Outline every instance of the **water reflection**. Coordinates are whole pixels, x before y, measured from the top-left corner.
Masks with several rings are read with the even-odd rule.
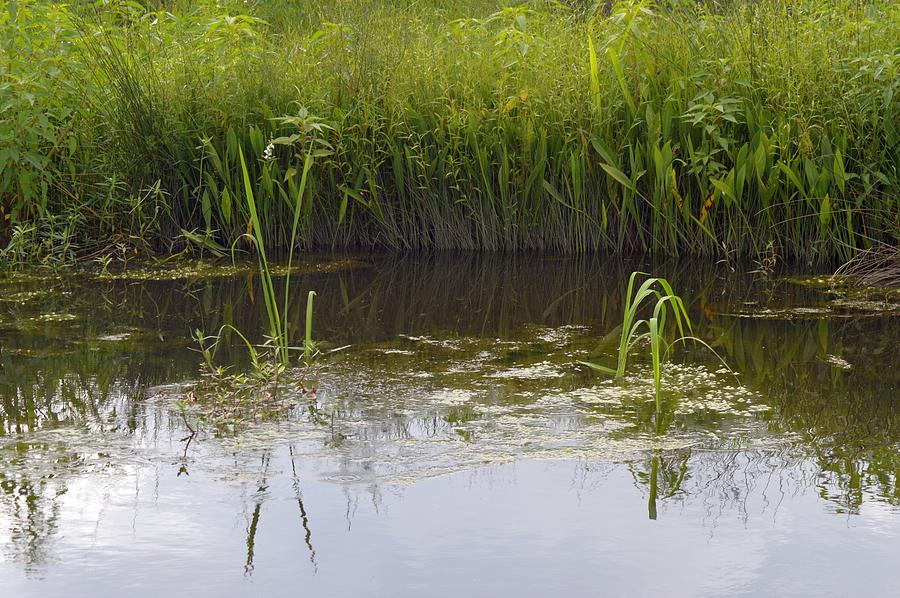
[[[40,477],[32,479],[24,475],[17,475],[4,469],[0,476],[0,511],[7,522],[7,542],[4,547],[6,558],[21,563],[27,572],[34,572],[51,558],[51,541],[57,532],[60,512],[59,499],[66,491],[66,485],[48,477]],[[29,448],[24,443],[14,448],[16,455],[20,455]],[[14,457],[11,463],[16,462]]]
[[[309,517],[303,502],[302,491],[300,485],[300,479],[298,474],[296,465],[293,445],[289,445],[289,450],[291,466],[291,484],[298,507],[301,521],[304,533],[304,541],[309,552],[309,559],[315,571],[316,569],[316,554],[312,544],[312,533],[310,527]]]
[[[115,486],[137,488],[128,495],[94,486],[90,496],[82,490],[45,497],[55,502],[54,536],[30,548],[32,579],[52,597],[67,574],[71,596],[88,595],[87,588],[72,582],[71,572],[101,559],[113,570],[133,572],[135,584],[148,583],[147,566],[159,570],[147,587],[198,591],[197,578],[215,572],[203,588],[225,597],[245,592],[234,574],[254,578],[255,586],[271,590],[295,584],[327,594],[353,594],[353,579],[368,579],[368,591],[418,595],[415,587],[401,585],[404,589],[367,574],[366,562],[372,558],[387,574],[405,584],[439,561],[454,571],[460,561],[479,568],[466,555],[474,549],[476,558],[509,554],[550,571],[563,564],[557,558],[593,560],[602,556],[620,566],[619,555],[643,554],[690,570],[701,555],[708,568],[702,577],[716,586],[705,593],[718,596],[741,577],[751,576],[760,558],[784,558],[778,547],[786,542],[799,548],[811,532],[816,540],[791,556],[792,567],[766,569],[781,581],[789,570],[812,571],[804,550],[827,548],[837,555],[847,552],[840,519],[814,507],[815,464],[804,458],[768,452],[699,453],[693,450],[654,451],[622,465],[606,462],[536,461],[486,466],[397,488],[378,481],[338,485],[314,481],[340,462],[314,463],[308,458],[314,447],[300,445],[252,451],[231,463],[239,475],[196,463],[194,474],[206,490],[177,483],[172,471],[122,472]],[[864,537],[866,554],[880,562],[893,551],[900,533],[895,519],[871,520],[872,511],[853,526],[875,532]],[[621,580],[586,573],[559,579],[560,588],[582,591],[579,579],[607,580],[609,591],[645,593]],[[115,581],[101,576],[88,587],[93,593],[111,590]],[[864,562],[856,566],[869,570],[865,588],[887,581]],[[296,475],[312,480],[298,502],[293,484]],[[674,594],[685,594],[686,582],[677,575],[671,581]],[[523,595],[536,595],[533,587],[507,579]],[[241,526],[232,528],[228,511],[241,513]],[[654,519],[655,533],[639,524],[639,517]],[[715,565],[722,558],[731,564],[727,575]],[[558,545],[559,534],[571,545],[567,551]],[[400,565],[411,555],[414,560],[410,571]],[[5,553],[8,563],[27,555]],[[180,520],[187,507],[194,524]],[[633,479],[634,489],[621,477],[624,470]],[[528,573],[512,563],[513,571],[528,578]],[[207,446],[204,461],[215,457]],[[228,537],[239,536],[242,549]],[[469,587],[465,575],[456,584]],[[667,554],[657,554],[656,542]],[[84,501],[100,502],[88,508]],[[73,489],[85,482],[75,479]]]
[[[616,325],[622,306],[625,281],[633,266],[585,258],[458,256],[399,260],[369,259],[370,266],[310,273],[296,279],[298,299],[310,288],[318,290],[316,336],[336,345],[354,345],[322,365],[316,399],[301,399],[284,420],[258,423],[235,437],[217,437],[209,429],[185,443],[186,427],[171,407],[184,383],[196,377],[200,359],[190,347],[190,331],[232,324],[244,330],[262,330],[254,277],[101,280],[81,278],[0,283],[0,318],[0,526],[6,560],[37,573],[59,554],[72,555],[71,535],[59,531],[82,520],[83,494],[112,496],[103,508],[157,509],[168,491],[185,501],[142,530],[143,535],[203,507],[202,497],[228,496],[204,521],[221,527],[227,509],[242,514],[240,551],[203,544],[205,550],[241,562],[243,575],[267,578],[267,563],[281,562],[264,547],[287,541],[295,557],[301,551],[313,574],[348,550],[330,538],[361,516],[360,542],[384,533],[361,504],[387,518],[401,496],[418,506],[415,488],[442,474],[505,467],[526,459],[551,459],[573,469],[571,486],[576,493],[619,492],[657,524],[679,519],[712,531],[735,513],[744,523],[777,514],[780,505],[812,494],[830,512],[865,518],[872,509],[900,506],[900,415],[894,401],[900,381],[892,351],[900,342],[896,319],[870,311],[814,311],[832,298],[815,287],[738,275],[727,269],[663,264],[652,270],[668,277],[689,302],[698,335],[717,349],[740,376],[737,383],[706,351],[689,349],[671,372],[661,420],[654,420],[647,365],[637,358],[634,376],[622,387],[574,366],[579,358],[607,358],[596,342]],[[541,492],[537,481],[492,495],[515,503],[517,493]],[[450,510],[462,489],[445,488],[435,501]],[[322,487],[339,489],[340,513],[314,497],[333,492]],[[100,512],[92,525],[119,531],[117,519]],[[133,478],[138,492],[128,500],[115,491]],[[288,310],[299,325],[305,305],[299,300]],[[197,539],[184,535],[174,539],[196,548]]]

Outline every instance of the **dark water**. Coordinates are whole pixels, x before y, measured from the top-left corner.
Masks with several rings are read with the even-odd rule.
[[[250,270],[195,264],[186,269],[130,268],[126,275],[17,276],[0,284],[0,596],[198,595],[421,596],[585,596],[811,596],[900,595],[896,566],[900,535],[900,325],[897,295],[831,289],[819,278],[747,274],[745,268],[689,263],[642,266],[667,277],[688,302],[696,334],[715,348],[737,377],[703,347],[680,347],[664,378],[663,411],[657,419],[648,360],[635,355],[624,383],[613,383],[576,363],[589,358],[611,365],[613,348],[599,342],[621,319],[625,283],[634,265],[556,257],[451,256],[415,258],[312,259],[295,279],[291,316],[300,339],[306,289],[318,290],[314,336],[331,347],[352,346],[321,359],[311,376],[317,391],[286,397],[281,414],[248,411],[236,429],[205,418],[192,406],[186,416],[201,431],[192,441],[176,404],[199,376],[200,357],[190,339],[192,329],[213,332],[226,322],[251,332],[264,328],[258,286]],[[223,362],[246,363],[245,355],[238,348],[219,354]]]

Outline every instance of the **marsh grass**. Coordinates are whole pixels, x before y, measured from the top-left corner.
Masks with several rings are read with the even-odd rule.
[[[243,151],[238,151],[249,217],[248,231],[244,236],[256,252],[257,268],[265,308],[267,327],[266,342],[261,346],[254,345],[241,330],[230,324],[224,324],[214,336],[206,336],[199,330],[195,332],[206,370],[207,384],[197,388],[213,405],[212,413],[228,414],[233,423],[240,420],[245,410],[252,409],[253,417],[261,406],[267,409],[266,413],[279,412],[293,408],[292,404],[285,405],[279,395],[292,352],[299,349],[291,345],[291,326],[287,316],[290,303],[290,285],[296,235],[308,175],[317,145],[310,141],[293,206],[294,215],[283,294],[279,295],[267,253],[266,236]],[[248,373],[229,373],[227,368],[215,364],[215,354],[220,342],[232,335],[236,335],[247,351],[251,366]],[[312,339],[314,290],[308,292],[305,313],[305,336],[302,350],[307,373],[319,353]],[[291,386],[298,386],[300,394],[306,391],[305,377],[288,381]],[[280,141],[284,144],[293,144],[303,139],[299,136]],[[235,255],[237,239],[231,249],[233,259]],[[265,153],[271,152],[271,144]]]
[[[648,277],[634,290],[638,276],[650,276],[642,272],[634,272],[629,276],[622,324],[616,329],[620,331],[618,343],[617,360],[615,369],[592,362],[579,362],[591,368],[618,379],[624,378],[629,356],[639,344],[648,344],[654,383],[654,394],[656,414],[659,422],[663,410],[662,397],[662,376],[669,353],[676,344],[690,341],[702,344],[718,357],[715,351],[707,343],[693,335],[692,325],[682,298],[675,294],[669,282],[665,278]],[[652,306],[650,317],[640,317],[640,312]],[[670,324],[674,319],[674,327]]]
[[[253,219],[247,195],[252,191],[267,250],[280,256],[297,246],[411,249],[537,249],[756,257],[763,253],[810,262],[847,259],[879,242],[896,243],[898,119],[900,11],[896,2],[743,1],[723,2],[530,2],[509,5],[477,0],[443,0],[410,6],[392,1],[236,2],[103,3],[92,8],[35,0],[0,14],[2,100],[9,108],[0,119],[0,218],[9,215],[9,226],[71,222],[72,247],[83,247],[114,234],[139,251],[168,251],[200,242],[209,247],[228,247],[244,235]],[[268,160],[240,160],[265,153],[268,140],[306,134],[288,116],[299,104],[322,119],[297,118],[331,148],[308,169],[303,209],[293,209],[307,157],[276,143]],[[136,201],[156,185],[160,191],[157,203]]]

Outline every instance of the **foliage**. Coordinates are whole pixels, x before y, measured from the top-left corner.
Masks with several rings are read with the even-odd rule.
[[[266,250],[286,252],[295,245],[329,247],[532,249],[758,256],[765,254],[810,261],[845,260],[879,242],[895,244],[900,207],[897,170],[900,7],[884,0],[853,3],[806,0],[753,2],[635,1],[604,3],[534,1],[500,5],[482,0],[435,0],[410,7],[390,0],[287,2],[129,2],[121,0],[67,6],[46,0],[17,0],[0,17],[0,248],[12,242],[15,230],[71,230],[66,242],[73,252],[93,252],[110,238],[136,252],[167,251],[183,246],[226,247],[263,228]],[[297,200],[303,172],[308,174],[301,208]],[[309,138],[318,140],[308,173]]]
[[[637,344],[649,341],[653,372],[656,409],[658,416],[661,411],[661,381],[664,358],[673,344],[686,338],[684,334],[685,328],[691,332],[691,322],[681,298],[673,292],[671,285],[665,279],[652,277],[643,281],[635,292],[634,285],[637,276],[645,273],[633,272],[629,279],[617,355],[617,365],[615,370],[595,363],[587,362],[582,363],[598,371],[620,378],[624,377],[629,354]],[[667,319],[674,319],[680,338],[671,343],[667,343]],[[645,319],[638,319],[638,313],[646,303],[654,302],[652,316]]]

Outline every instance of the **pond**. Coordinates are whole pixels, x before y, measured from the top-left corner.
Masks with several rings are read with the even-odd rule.
[[[306,290],[317,290],[313,336],[329,351],[309,370],[299,367],[284,374],[312,381],[306,391],[286,390],[277,410],[247,410],[238,417],[211,419],[183,401],[202,374],[192,331],[214,332],[227,322],[244,331],[263,331],[264,313],[253,268],[202,262],[54,276],[25,273],[0,281],[0,596],[198,595],[425,596],[667,595],[672,596],[772,595],[799,596],[900,595],[895,559],[900,541],[900,325],[900,296],[852,289],[823,277],[747,273],[753,267],[695,263],[625,264],[596,257],[461,255],[308,257],[293,278],[290,317],[301,339]],[[578,361],[614,362],[614,348],[602,341],[621,322],[628,274],[636,268],[666,276],[686,301],[696,334],[716,351],[687,342],[664,371],[661,418],[656,416],[650,362],[636,351],[624,381],[609,380]],[[247,354],[235,343],[220,350],[219,361],[245,368]]]

